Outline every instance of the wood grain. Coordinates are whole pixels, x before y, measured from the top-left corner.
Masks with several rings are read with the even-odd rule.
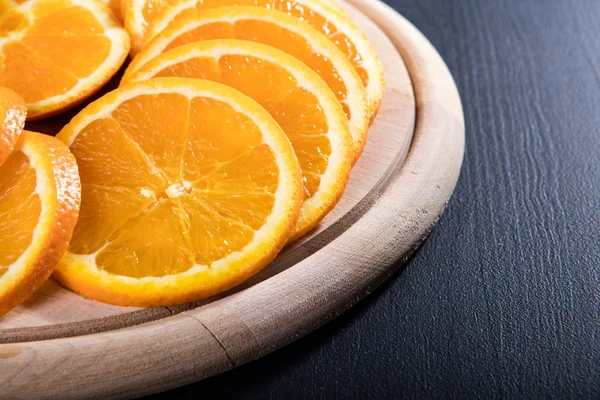
[[[60,398],[76,396],[122,397],[152,392],[209,376],[264,355],[298,338],[338,315],[379,285],[399,266],[397,259],[405,260],[416,248],[435,224],[454,188],[462,160],[464,132],[460,102],[451,77],[440,57],[422,35],[404,19],[373,0],[358,5],[386,28],[409,68],[417,101],[417,122],[412,143],[406,162],[388,166],[387,183],[378,185],[360,216],[340,225],[345,228],[331,237],[325,235],[326,245],[277,274],[221,299],[153,322],[114,331],[54,340],[0,345],[0,357],[8,373],[0,376],[0,385],[8,396]],[[45,377],[36,385],[31,385],[29,377]],[[388,136],[398,134],[394,126],[389,126]],[[315,245],[309,241],[299,248]]]

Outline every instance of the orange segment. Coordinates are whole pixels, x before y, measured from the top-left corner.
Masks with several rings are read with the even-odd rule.
[[[123,18],[121,10],[121,0],[101,0],[106,4],[107,4],[119,22],[123,23]]]
[[[221,39],[191,43],[165,52],[142,67],[125,83],[166,76],[180,76],[214,80],[239,90],[261,104],[277,121],[291,142],[303,173],[304,193],[305,200],[294,234],[296,238],[313,228],[334,206],[341,197],[350,173],[353,158],[352,141],[343,111],[333,93],[316,73],[296,59],[277,49],[254,42]],[[212,115],[208,107],[203,114],[201,123],[191,118],[190,125],[206,125],[206,119],[215,132],[222,123]],[[240,144],[232,143],[219,146],[231,149],[232,155],[245,153],[245,149]]]
[[[140,150],[140,145],[125,134],[120,125],[116,120],[110,117],[96,119],[88,124],[80,133],[77,138],[71,145],[71,151],[77,156],[80,169],[81,180],[83,184],[93,184],[107,186],[129,187],[138,189],[145,188],[152,190],[163,187],[166,183],[162,173],[152,163],[150,158]],[[111,148],[111,154],[102,153],[103,148]],[[120,175],[123,170],[130,170],[127,176]],[[94,171],[93,175],[88,171]]]
[[[319,74],[336,96],[346,113],[353,142],[353,148],[356,160],[362,151],[366,140],[369,116],[365,90],[354,68],[337,47],[330,42],[325,36],[295,18],[277,11],[254,7],[223,7],[200,11],[188,10],[176,24],[160,34],[135,57],[125,72],[123,80],[125,81],[144,65],[165,51],[169,50],[186,43],[213,38],[220,35],[219,39],[243,39],[265,44],[279,49],[297,58]]]
[[[80,188],[76,162],[74,158],[63,143],[54,138],[40,134],[24,131],[14,150],[8,158],[0,167],[0,218],[3,222],[0,226],[0,317],[27,299],[50,275],[55,266],[66,250],[78,216],[80,195]]]
[[[292,148],[280,127],[260,105],[236,90],[220,84],[194,79],[160,78],[125,86],[107,94],[84,109],[57,136],[68,144],[79,162],[83,184],[82,212],[70,247],[54,275],[68,287],[88,297],[113,304],[139,306],[176,304],[203,298],[236,285],[263,268],[285,244],[297,220],[302,200],[300,170]]]
[[[145,196],[145,190],[134,188],[82,183],[82,205],[78,224],[75,229],[73,239],[71,243],[71,251],[82,254],[94,253],[103,247],[128,218],[141,212],[156,201],[155,196]]]
[[[328,37],[343,53],[355,68],[367,90],[371,116],[375,114],[382,100],[385,86],[383,70],[376,52],[365,36],[343,9],[327,0],[181,0],[166,8],[160,13],[155,14],[151,19],[147,19],[149,27],[144,35],[144,45],[148,44],[151,40],[165,30],[177,24],[179,20],[184,19],[186,13],[193,9],[199,10],[232,5],[264,7],[286,13],[308,24]]]
[[[62,0],[46,0],[43,2],[33,0],[27,4],[32,7],[29,11],[25,8],[18,9],[22,14],[27,16],[31,24],[26,32],[27,36],[54,36],[73,35],[77,36],[90,35],[100,35],[105,32],[104,28],[92,11],[81,6],[72,4],[68,1]]]
[[[11,42],[3,46],[4,64],[4,69],[2,75],[0,75],[0,82],[9,86],[21,95],[26,101],[29,111],[29,115],[35,115],[35,111],[30,105],[43,102],[49,98],[57,98],[72,90],[77,84],[77,78],[71,73],[53,64],[47,64],[45,59],[40,55],[19,42]],[[30,75],[24,72],[24,65],[42,65],[42,67],[32,71]]]
[[[56,67],[58,71],[69,71],[74,79],[74,83],[77,84],[78,79],[84,78],[94,73],[95,69],[107,58],[111,47],[111,43],[109,39],[103,36],[79,36],[63,35],[61,36],[27,36],[22,39],[21,44],[32,54],[36,54],[40,56],[40,63],[50,59]],[[71,49],[70,57],[65,57],[65,49]],[[20,65],[20,63],[13,62],[13,64]],[[14,58],[10,57],[7,53],[7,57]]]
[[[189,124],[191,131],[186,151],[183,160],[183,172],[184,180],[193,181],[197,175],[215,180],[210,185],[215,185],[225,183],[226,173],[224,168],[228,168],[230,163],[238,161],[238,157],[245,157],[248,152],[254,149],[261,141],[262,136],[256,124],[246,116],[238,114],[233,108],[224,106],[219,100],[208,98],[193,99],[193,106],[189,114]],[[237,140],[235,136],[227,135],[227,132],[241,132],[245,132],[243,140]],[[220,113],[212,113],[211,109],[220,109]],[[202,163],[196,162],[200,159],[207,161]],[[268,185],[270,192],[275,189]],[[209,185],[209,181],[204,184]]]
[[[120,21],[122,21],[121,10],[121,0],[100,0],[110,8],[116,18]],[[0,12],[10,10],[8,9],[14,8],[21,4],[25,3],[31,0],[0,0]],[[62,8],[64,3],[61,4],[61,0],[59,0],[54,3],[56,8]]]
[[[35,194],[36,180],[36,171],[31,166],[28,158],[21,151],[16,151],[1,168],[4,178],[0,184],[0,212],[3,222],[0,231],[4,246],[0,247],[0,274],[5,273],[8,269],[25,251],[31,243],[34,231],[39,219],[41,210],[40,198]],[[21,206],[30,212],[24,213],[18,208]]]
[[[0,164],[1,166],[11,153],[19,138],[24,127],[26,115],[26,107],[23,99],[13,91],[4,87],[0,87]]]
[[[19,5],[29,0],[0,0],[0,15],[5,14],[13,8],[18,6]]]
[[[191,222],[185,208],[181,206],[180,201],[166,198],[152,204],[138,216],[129,221],[99,253],[96,258],[98,269],[113,275],[136,278],[161,277],[172,275],[188,271],[194,264],[194,251],[189,245],[188,233],[190,229]]]
[[[53,115],[76,105],[91,95],[110,79],[124,61],[129,49],[129,39],[126,33],[118,24],[110,10],[104,5],[94,0],[29,0],[14,6],[0,16],[0,84],[13,89],[24,98],[28,109],[28,119],[36,119]]]
[[[71,150],[78,160],[82,185],[82,205],[78,225],[76,226],[71,246],[72,251],[84,254],[93,253],[102,247],[127,218],[140,212],[156,200],[154,193],[166,189],[167,183],[160,171],[151,167],[150,159],[140,151],[138,144],[125,135],[117,122],[111,118],[100,118],[93,121],[82,130],[71,146]],[[111,150],[110,154],[105,153],[107,147]],[[122,171],[129,171],[125,176]]]
[[[195,196],[186,196],[182,201],[182,206],[188,213],[190,224],[190,245],[199,250],[195,254],[193,262],[203,265],[213,263],[227,256],[237,249],[243,248],[253,239],[255,230],[248,225],[233,218],[221,215],[212,205],[210,196],[205,197]],[[242,203],[234,204],[234,209],[251,206],[261,200],[255,197],[250,203]],[[272,194],[267,194],[267,199],[272,201],[266,203],[265,211],[274,202]],[[263,218],[268,214],[263,212]],[[225,240],[219,239],[227,236]]]
[[[125,134],[138,144],[142,152],[152,159],[153,164],[164,172],[166,178],[172,181],[181,179],[181,161],[188,136],[188,120],[189,100],[186,96],[175,93],[168,93],[146,96],[141,95],[124,102],[116,109],[111,114]],[[169,135],[157,136],[155,132],[165,132]],[[139,117],[145,114],[145,119]],[[170,118],[164,118],[165,113]]]
[[[122,0],[121,12],[126,30],[129,32],[131,39],[131,53],[133,55],[140,51],[142,47],[145,35],[150,24],[163,12],[168,8],[176,4],[178,0]]]

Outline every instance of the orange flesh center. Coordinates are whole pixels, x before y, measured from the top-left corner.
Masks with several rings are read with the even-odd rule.
[[[297,58],[320,75],[332,90],[341,104],[349,120],[351,119],[350,110],[346,99],[347,89],[342,79],[330,60],[326,58],[321,54],[314,51],[309,41],[305,38],[276,24],[260,20],[248,19],[246,20],[239,20],[233,23],[227,22],[212,22],[193,29],[177,37],[166,47],[164,51],[174,48],[180,45],[200,40],[217,39],[237,39],[253,41],[269,45],[279,49]]]
[[[192,58],[170,66],[157,73],[156,77],[174,76],[205,79],[220,82],[237,89],[255,100],[265,108],[279,124],[290,140],[297,156],[303,174],[304,194],[305,199],[310,198],[319,188],[321,175],[326,171],[331,150],[330,140],[327,135],[329,128],[325,114],[316,96],[298,84],[297,79],[285,68],[266,60],[244,55],[225,55],[216,60],[211,57],[202,57]]]
[[[31,243],[33,234],[41,213],[41,204],[39,196],[35,193],[36,181],[36,172],[29,164],[29,160],[21,151],[14,151],[0,168],[0,221],[3,221],[0,225],[0,277],[6,272],[8,267],[18,259]]]
[[[32,16],[19,8],[3,13],[0,17],[0,36],[7,39],[0,51],[0,85],[8,87],[19,93],[27,103],[32,103],[63,94],[72,89],[80,79],[91,75],[107,57],[111,47],[111,41],[104,35],[104,29],[90,11],[80,6],[71,5],[69,1],[61,0],[47,0],[38,2],[32,10]]]
[[[120,104],[110,115],[90,123],[77,137],[71,147],[78,161],[82,184],[82,202],[80,215],[69,250],[77,254],[96,254],[96,266],[113,274],[135,277],[151,276],[158,277],[187,271],[196,264],[207,266],[244,247],[253,239],[255,232],[263,226],[274,205],[279,173],[273,152],[263,141],[262,133],[254,122],[225,103],[213,99],[198,97],[191,99],[178,94],[140,95]]]

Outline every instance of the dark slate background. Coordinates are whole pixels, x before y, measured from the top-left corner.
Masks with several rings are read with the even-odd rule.
[[[313,398],[501,398],[600,398],[600,0],[388,0],[390,4],[415,24],[435,45],[453,73],[463,101],[466,124],[466,156],[457,189],[437,227],[404,269],[361,303],[331,323],[286,348],[228,373],[159,395],[154,398],[245,398],[268,399]]]

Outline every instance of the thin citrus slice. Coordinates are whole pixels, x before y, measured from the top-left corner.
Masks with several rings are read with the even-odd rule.
[[[29,0],[0,14],[0,84],[14,90],[24,98],[28,109],[28,119],[37,119],[59,113],[80,103],[95,92],[113,76],[123,63],[129,51],[129,37],[106,6],[95,0]]]
[[[0,164],[1,166],[11,153],[19,138],[24,127],[26,116],[26,107],[23,99],[13,91],[4,87],[0,87]]]
[[[256,6],[273,9],[291,15],[308,24],[328,37],[331,41],[337,45],[354,66],[367,90],[367,94],[370,105],[370,114],[373,118],[382,100],[385,88],[384,73],[377,54],[370,42],[345,11],[338,6],[327,0],[182,0],[176,1],[170,0],[171,6],[162,8],[159,12],[155,12],[151,18],[147,30],[143,35],[145,45],[162,32],[177,23],[180,18],[185,18],[186,13],[193,8],[198,10],[217,7],[237,5],[244,6]],[[144,4],[146,0],[137,0]]]
[[[69,250],[57,268],[55,276],[68,287],[88,297],[113,304],[134,306],[171,305],[203,298],[235,286],[257,272],[272,260],[288,239],[296,223],[302,203],[302,189],[300,169],[289,140],[271,116],[253,100],[236,90],[221,84],[202,80],[178,78],[158,78],[121,87],[87,106],[58,135],[71,149],[78,161],[82,183],[82,202],[81,213]]]
[[[122,23],[123,22],[123,18],[121,10],[121,0],[100,0],[103,1],[109,7],[118,21]]]
[[[17,6],[22,3],[29,0],[0,0],[0,12],[2,12]]]
[[[332,90],[341,104],[348,118],[355,159],[360,155],[365,144],[369,119],[366,92],[355,69],[338,48],[319,32],[295,18],[277,11],[256,7],[222,7],[199,11],[188,10],[184,18],[178,20],[176,24],[160,34],[137,55],[125,72],[123,80],[127,79],[142,66],[163,52],[183,44],[206,39],[238,39],[254,41],[275,47],[297,58],[320,75]]]
[[[204,79],[222,83],[239,90],[255,100],[271,114],[289,138],[302,170],[305,202],[302,207],[292,240],[312,229],[335,205],[343,194],[351,169],[353,159],[352,142],[344,112],[333,93],[319,75],[293,57],[272,47],[249,41],[220,39],[197,42],[177,47],[158,56],[138,70],[127,82],[132,82],[171,76]]]
[[[121,10],[120,12],[121,6],[121,0],[98,0],[100,1],[109,6],[109,7],[115,16],[120,21],[122,21]],[[7,9],[15,7],[30,0],[0,0],[0,12]]]
[[[73,156],[62,142],[52,137],[24,130],[12,154],[0,167],[0,248],[0,316],[26,300],[50,275],[58,262],[67,249],[78,215],[81,190],[76,162]]]
[[[129,32],[131,39],[131,52],[132,56],[138,53],[141,49],[144,42],[144,38],[149,26],[163,11],[177,3],[178,0],[122,0],[121,5],[121,12],[123,19],[125,29]]]

